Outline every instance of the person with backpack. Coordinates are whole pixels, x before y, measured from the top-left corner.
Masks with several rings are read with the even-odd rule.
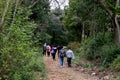
[[[71,67],[71,60],[74,59],[74,54],[70,47],[68,47],[68,50],[66,52],[67,61],[68,67]]]
[[[62,46],[57,46],[58,56],[59,59],[59,55],[61,48],[62,50]]]
[[[64,59],[65,55],[65,51],[63,47],[62,47],[59,52],[59,59],[60,67],[63,67]]]
[[[46,48],[47,55],[49,58],[51,50],[51,46],[49,45],[47,45]]]
[[[55,60],[56,50],[55,52],[55,47],[53,46],[51,51],[52,59]]]

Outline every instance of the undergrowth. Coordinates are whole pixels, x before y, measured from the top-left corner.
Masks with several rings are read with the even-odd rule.
[[[116,71],[120,71],[120,47],[115,45],[113,41],[113,38],[112,33],[108,32],[104,33],[100,33],[95,36],[97,37],[91,38],[86,39],[80,46],[79,45],[75,51],[76,60],[75,58],[74,62],[77,63],[81,66],[89,66],[88,64],[84,63],[85,64],[81,63],[81,58],[84,58],[88,60],[89,61],[91,61],[95,63],[93,64],[99,66],[99,70],[102,71],[106,68],[110,68],[112,70]]]

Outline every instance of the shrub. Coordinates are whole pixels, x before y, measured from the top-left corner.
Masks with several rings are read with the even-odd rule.
[[[28,65],[30,64],[32,56],[33,56],[33,44],[31,40],[32,35],[31,35],[33,31],[36,26],[34,23],[29,22],[27,17],[28,17],[30,13],[29,8],[27,11],[29,14],[24,14],[24,12],[26,12],[25,8],[19,7],[18,11],[15,18],[14,24],[10,24],[9,27],[6,23],[7,26],[4,26],[3,30],[1,30],[0,35],[0,45],[1,43],[0,50],[0,78],[3,80],[33,80],[34,77],[32,77],[33,72],[34,71],[30,69]],[[25,15],[22,15],[23,14]]]
[[[116,71],[120,71],[120,55],[111,63],[110,67],[111,69]]]
[[[72,48],[74,50],[78,49],[80,47],[80,43],[78,42],[73,42],[68,45],[68,46]]]
[[[80,54],[82,55],[89,60],[94,60],[98,62],[96,63],[98,63],[105,67],[105,66],[109,66],[110,62],[111,64],[112,62],[120,53],[120,51],[118,47],[113,43],[112,34],[112,33],[107,32],[105,33],[100,33],[96,35],[97,36],[91,39],[92,38],[90,38],[84,41],[84,43],[82,45],[83,48],[80,49]]]
[[[114,61],[115,57],[116,59],[117,57],[120,53],[120,49],[116,46],[113,44],[109,45],[104,45],[101,50],[102,52],[102,57],[101,55],[102,58],[101,59],[102,65],[106,66],[110,66],[108,65],[110,64]]]

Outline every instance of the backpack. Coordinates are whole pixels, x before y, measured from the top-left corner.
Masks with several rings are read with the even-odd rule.
[[[50,46],[46,46],[46,51],[51,51],[51,47]]]
[[[43,49],[44,50],[46,50],[46,46],[44,44]]]
[[[53,55],[55,53],[54,49],[52,49],[51,52]]]
[[[61,57],[65,57],[65,50],[63,49],[60,50],[60,55]]]

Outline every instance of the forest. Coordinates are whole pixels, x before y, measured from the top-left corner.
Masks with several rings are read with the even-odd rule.
[[[80,59],[83,58],[91,62],[94,66],[98,66],[99,70],[104,71],[105,69],[109,69],[111,71],[117,76],[118,80],[120,80],[120,45],[120,0],[69,0],[69,5],[65,5],[63,10],[62,8],[61,10],[61,5],[66,0],[63,0],[63,2],[59,3],[59,0],[0,0],[0,80],[37,80],[34,75],[37,71],[43,79],[44,80],[46,76],[45,65],[43,62],[42,49],[42,47],[45,42],[52,45],[59,45],[70,46],[73,50],[75,54],[76,57],[74,62],[80,66],[85,66],[89,67],[89,65],[80,63]],[[52,1],[56,3],[59,6],[57,6],[53,9],[49,8]]]

